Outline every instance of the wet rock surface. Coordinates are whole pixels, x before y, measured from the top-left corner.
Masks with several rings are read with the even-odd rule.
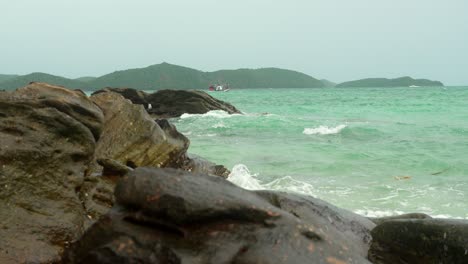
[[[118,94],[109,92],[95,94],[89,98],[100,107],[104,113],[105,119],[103,127],[102,137],[97,143],[95,156],[98,160],[107,158],[118,161],[127,166],[134,168],[143,166],[166,167],[176,166],[182,162],[185,153],[189,146],[189,140],[171,125],[167,123],[159,122],[163,125],[162,127],[151,118],[142,106],[133,104],[128,100]]]
[[[377,225],[379,225],[385,222],[393,220],[415,219],[432,219],[432,217],[426,214],[420,213],[408,213],[410,214],[405,214],[392,216],[373,218],[371,218],[369,219]]]
[[[240,114],[241,112],[231,104],[217,99],[202,91],[192,90],[160,90],[152,94],[148,95],[147,100],[153,107],[147,111],[154,115],[166,117],[178,117],[185,113],[194,114],[203,114],[213,110],[223,110],[230,114]]]
[[[396,220],[385,221],[372,230],[372,234],[373,240],[369,252],[369,259],[374,263],[382,264],[425,263],[430,263],[457,264],[468,263],[468,221],[464,220],[430,219],[402,219]]]
[[[240,114],[241,112],[231,104],[217,99],[202,91],[192,90],[160,90],[154,93],[150,94],[130,88],[107,88],[102,90],[97,91],[92,95],[107,92],[112,92],[117,93],[130,100],[135,104],[143,105],[146,110],[153,116],[156,116],[160,118],[165,118],[178,117],[185,113],[194,114],[203,114],[213,110],[222,110],[232,114]]]
[[[134,104],[115,93],[103,93],[89,98],[80,90],[73,91],[65,88],[44,83],[32,83],[13,92],[0,92],[0,236],[0,263],[48,263],[60,261],[64,248],[81,236],[83,232],[112,207],[115,201],[113,193],[118,179],[139,166],[166,166],[183,167],[188,161],[186,154],[189,142],[174,126],[165,120],[154,121],[142,107]]]
[[[79,197],[79,189],[83,182],[85,173],[92,158],[97,138],[99,138],[102,121],[102,114],[96,106],[80,93],[71,91],[64,88],[42,84],[34,83],[13,93],[0,93],[0,237],[0,263],[49,263],[59,259],[65,247],[72,241],[77,239],[83,233],[86,220],[86,213]]]
[[[169,169],[139,168],[125,176],[115,189],[116,206],[87,231],[85,235],[68,250],[65,261],[72,263],[214,263],[369,263],[363,250],[367,243],[361,231],[368,230],[367,225],[371,226],[367,219],[355,216],[356,221],[355,236],[347,236],[337,227],[346,222],[334,223],[324,215],[332,215],[336,220],[351,213],[342,211],[331,214],[325,212],[334,210],[329,205],[316,199],[297,196],[290,194],[246,191],[221,178]],[[308,210],[313,207],[322,207],[321,215]]]
[[[227,168],[222,165],[218,165],[203,158],[199,156],[192,154],[187,154],[184,163],[181,167],[181,169],[191,172],[195,173],[206,174],[215,176],[219,176],[223,178],[227,178],[231,172]]]

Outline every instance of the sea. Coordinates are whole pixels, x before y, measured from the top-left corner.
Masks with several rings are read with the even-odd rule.
[[[468,219],[468,87],[426,87],[406,88],[385,88],[233,89],[228,92],[208,92],[212,96],[235,105],[243,114],[230,115],[222,111],[212,111],[205,114],[184,114],[179,118],[172,119],[178,130],[191,140],[189,152],[203,157],[218,164],[222,164],[232,170],[228,180],[246,189],[268,189],[309,195],[365,216],[379,217],[416,212],[425,213],[434,217]]]

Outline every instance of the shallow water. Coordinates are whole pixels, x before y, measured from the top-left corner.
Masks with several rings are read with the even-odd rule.
[[[172,121],[191,141],[190,152],[233,169],[230,179],[243,187],[255,189],[262,188],[306,193],[359,213],[370,216],[379,216],[410,212],[422,212],[439,217],[468,218],[468,109],[468,87],[434,88],[353,88],[331,89],[249,89],[209,93],[217,98],[230,102],[246,114],[230,116],[220,110],[201,115],[185,115]]]

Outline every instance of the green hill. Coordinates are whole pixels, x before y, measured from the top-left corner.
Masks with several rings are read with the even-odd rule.
[[[433,81],[425,79],[414,79],[410,77],[402,77],[394,79],[378,78],[374,78],[364,79],[346,82],[336,85],[336,87],[400,87],[421,86],[444,86],[442,82],[437,81]]]
[[[88,83],[93,88],[99,89],[105,87],[130,87],[144,90],[163,89],[197,89],[206,88],[203,86],[204,80],[204,73],[200,71],[180,66],[173,65],[166,63],[162,63],[144,68],[132,69],[114,72],[100,77]]]
[[[324,84],[320,81],[308,75],[295,71],[273,68],[264,68],[260,69],[248,69],[228,70],[224,70],[208,73],[205,74],[209,82],[205,82],[205,87],[211,83],[221,82],[222,83],[229,83],[230,86],[236,88],[317,88],[324,87]]]
[[[98,77],[85,76],[84,77],[80,77],[72,80],[83,82],[89,82],[94,80]]]
[[[210,84],[223,83],[227,83],[234,88],[298,88],[323,87],[323,84],[318,80],[299,72],[274,68],[253,69],[224,70],[213,72],[204,72],[189,68],[165,63],[163,63],[143,68],[120,71],[105,75],[87,83],[94,88],[111,87],[131,87],[145,90],[158,89],[206,89]]]
[[[331,88],[335,87],[337,84],[333,82],[326,79],[322,79],[320,80],[324,85],[324,87]]]
[[[176,89],[207,89],[210,84],[228,84],[232,88],[310,88],[335,87],[334,83],[327,80],[319,80],[305,74],[296,71],[274,68],[223,70],[212,72],[206,72],[167,63],[163,63],[141,68],[118,71],[98,77],[83,77],[75,79],[70,79],[43,73],[33,73],[21,76],[15,75],[0,75],[0,89],[12,90],[24,86],[33,81],[42,82],[86,90],[94,90],[109,87],[128,87],[143,90]],[[441,82],[422,79],[415,79],[408,77],[395,78],[397,79],[373,78],[346,82],[336,85],[336,87],[398,87],[421,86],[444,86]]]
[[[11,90],[25,86],[29,83],[34,81],[37,82],[45,82],[51,84],[63,86],[69,88],[80,89],[84,89],[88,88],[87,84],[82,82],[58,76],[42,73],[31,73],[31,74],[20,76],[1,82],[0,83],[0,89]]]
[[[20,75],[12,75],[0,74],[0,83],[17,77]]]

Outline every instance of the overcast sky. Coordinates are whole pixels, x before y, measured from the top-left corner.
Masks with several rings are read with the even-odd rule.
[[[0,73],[10,73],[25,74],[38,71],[69,77],[96,76],[123,69],[143,67],[163,61],[207,71],[222,69],[276,67],[298,70],[317,78],[324,78],[337,82],[369,77],[397,77],[407,75],[418,78],[428,78],[440,80],[450,85],[468,84],[468,1],[460,0],[164,0],[0,0]]]

